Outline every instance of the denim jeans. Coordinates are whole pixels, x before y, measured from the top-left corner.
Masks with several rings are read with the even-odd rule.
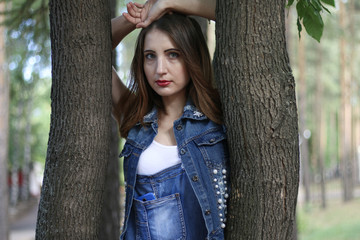
[[[181,164],[166,169],[152,176],[145,176],[137,175],[137,181],[135,187],[135,195],[128,227],[125,238],[127,240],[182,240],[205,239],[207,235],[207,231],[200,206],[191,186],[186,173]],[[153,194],[154,198],[145,199],[144,195]]]

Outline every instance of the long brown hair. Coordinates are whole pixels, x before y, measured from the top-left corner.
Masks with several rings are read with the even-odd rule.
[[[221,105],[218,92],[213,86],[213,74],[210,57],[206,42],[199,25],[193,18],[177,13],[165,15],[161,18],[142,30],[138,36],[133,60],[131,66],[131,80],[129,88],[130,91],[121,98],[116,110],[121,110],[121,114],[117,111],[117,117],[120,127],[120,133],[122,137],[127,137],[128,132],[136,123],[141,122],[144,116],[155,106],[159,109],[163,109],[162,99],[149,85],[144,72],[144,40],[147,33],[151,30],[155,28],[169,35],[181,52],[191,79],[188,88],[188,97],[190,97],[196,107],[202,112],[211,120],[220,124],[222,123],[222,116]]]

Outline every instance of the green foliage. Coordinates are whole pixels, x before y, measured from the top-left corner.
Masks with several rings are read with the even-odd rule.
[[[335,7],[335,0],[297,0],[296,6],[297,14],[298,14],[297,21],[299,36],[300,38],[300,33],[302,30],[302,25],[304,26],[307,33],[319,42],[321,38],[323,33],[324,25],[321,14],[324,10],[329,13],[331,12],[323,5],[326,4]],[[289,0],[287,6],[290,7],[294,2],[294,0]]]
[[[49,33],[49,24],[48,17],[49,13],[48,4],[48,0],[11,0],[13,1],[5,0],[0,0],[0,2],[7,2],[7,10],[3,13],[6,17],[4,22],[1,24],[5,24],[9,32],[10,31],[15,30],[20,32],[21,34],[32,33],[33,35],[33,40],[39,43],[47,41]]]
[[[24,163],[24,144],[31,145],[31,162],[35,161],[44,163],[46,154],[46,148],[49,129],[50,103],[50,81],[49,77],[50,61],[50,48],[48,10],[48,0],[15,0],[11,1],[0,0],[2,2],[6,2],[5,20],[3,23],[7,27],[6,44],[7,65],[9,66],[10,90],[10,102],[9,115],[10,119],[9,140],[9,167],[15,166],[22,167]],[[29,139],[28,135],[29,128],[31,136]]]

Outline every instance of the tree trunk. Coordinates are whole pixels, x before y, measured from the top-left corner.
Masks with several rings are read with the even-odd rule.
[[[12,137],[13,153],[11,159],[11,175],[10,198],[10,205],[15,208],[17,204],[19,199],[20,187],[19,176],[20,172],[20,168],[21,148],[20,150],[21,142],[21,132],[23,129],[22,119],[23,115],[24,103],[24,99],[22,98],[18,100],[16,110],[15,119],[12,121],[16,122],[13,124],[16,126]]]
[[[340,35],[340,82],[341,88],[340,129],[340,154],[341,174],[343,182],[343,197],[344,201],[350,201],[353,197],[353,178],[352,173],[353,171],[351,155],[351,141],[352,135],[351,126],[351,106],[350,102],[351,96],[351,88],[350,83],[349,70],[347,66],[347,56],[346,51],[347,43],[344,35]],[[346,16],[345,10],[345,6],[343,2],[339,0],[340,27],[345,32],[346,28],[346,24],[345,20]]]
[[[26,118],[25,125],[24,147],[24,160],[22,166],[23,179],[20,191],[20,200],[25,201],[29,200],[30,192],[30,186],[29,181],[31,161],[31,126],[32,128],[31,121],[31,115],[32,109],[33,95],[32,86],[29,86],[27,90],[28,91],[26,104],[25,109],[25,120]]]
[[[120,233],[120,193],[119,170],[119,141],[117,121],[114,119],[112,119],[111,126],[111,131],[110,154],[109,161],[106,173],[104,198],[100,226],[99,239],[114,240],[119,239]]]
[[[0,25],[0,147],[0,212],[0,235],[2,239],[6,240],[9,238],[8,205],[8,183],[7,174],[8,152],[8,142],[9,120],[9,84],[6,72],[5,61],[5,30],[3,25]],[[2,13],[5,9],[5,3],[1,1],[0,6],[0,10]],[[0,15],[0,22],[4,21],[3,20],[3,15]]]
[[[360,98],[359,91],[360,89],[358,83],[356,88],[351,87],[352,93],[357,100],[357,104],[351,104],[352,108],[351,113],[352,111],[352,129],[353,129],[351,149],[351,159],[353,166],[353,183],[356,184],[359,182],[359,176],[357,154],[358,143],[357,142],[357,134],[359,130],[357,130],[357,124],[359,104],[359,96]],[[355,13],[356,9],[355,4],[355,0],[350,0],[349,7],[349,19],[350,45],[349,66],[350,76],[351,82],[355,82],[356,76],[355,70],[356,56],[358,45],[357,45],[355,28],[356,22]]]
[[[298,86],[298,94],[299,116],[299,124],[300,132],[299,136],[300,140],[300,145],[301,177],[300,177],[305,193],[305,204],[310,204],[310,179],[309,146],[309,136],[306,136],[305,131],[307,130],[306,125],[307,116],[306,115],[307,111],[306,90],[306,75],[305,77],[306,69],[306,63],[305,36],[304,31],[300,40],[299,39],[298,52],[298,63],[299,67]]]
[[[231,194],[229,206],[228,223],[226,229],[227,239],[293,239],[299,174],[299,150],[296,101],[295,94],[295,82],[292,74],[286,49],[285,30],[285,1],[238,1],[217,1],[216,22],[216,48],[214,66],[223,104],[225,122],[227,126],[230,155],[231,181]]]
[[[109,160],[106,172],[105,189],[103,205],[102,209],[100,226],[99,239],[114,240],[119,239],[120,233],[120,186],[119,175],[120,171],[119,152],[119,134],[117,122],[113,117],[111,123],[111,132],[110,153]],[[115,0],[111,0],[110,3],[111,18],[114,18],[116,13],[117,5]],[[112,53],[112,64],[115,65],[116,59],[116,53],[114,50]]]
[[[36,233],[36,239],[99,239],[99,229],[101,218],[101,210],[107,162],[109,158],[111,115],[111,56],[110,9],[108,1],[83,0],[65,1],[59,1],[51,0],[49,4],[50,10],[50,19],[52,51],[52,87],[51,96],[52,104],[51,122],[48,146],[42,191],[39,208]]]
[[[359,148],[360,142],[360,108],[359,104],[356,108],[355,113],[355,130],[354,128],[355,134],[355,162],[354,166],[355,178],[355,184],[358,185],[360,184],[360,146]]]
[[[320,120],[319,126],[320,130],[319,149],[319,154],[317,160],[318,170],[320,178],[320,184],[321,202],[321,206],[324,210],[327,206],[326,201],[326,185],[324,159],[326,147],[326,141],[327,137],[326,132],[326,124],[325,120],[324,113],[323,111],[320,111]]]
[[[321,201],[321,207],[324,208],[326,207],[325,177],[324,159],[326,148],[326,132],[325,130],[326,126],[326,122],[324,117],[323,106],[323,96],[322,71],[322,50],[320,44],[317,47],[317,52],[316,75],[315,80],[316,78],[315,89],[315,100],[314,107],[315,129],[312,143],[313,149],[313,153],[314,157],[317,167],[317,173],[319,177]]]

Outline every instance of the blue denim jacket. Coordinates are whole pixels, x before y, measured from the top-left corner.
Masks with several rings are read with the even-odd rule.
[[[228,182],[227,176],[229,176],[227,164],[229,158],[226,140],[225,126],[214,123],[192,105],[189,104],[184,107],[184,112],[180,119],[174,121],[174,131],[180,157],[183,165],[202,210],[208,232],[208,239],[220,240],[224,239],[224,229],[226,220],[225,216],[226,212],[226,203],[228,196],[227,186]],[[124,168],[126,192],[125,216],[123,230],[120,239],[123,239],[126,231],[133,201],[137,167],[140,154],[151,144],[157,133],[157,111],[154,109],[144,117],[144,127],[139,123],[132,128],[129,133],[122,152],[120,155],[124,157]]]

